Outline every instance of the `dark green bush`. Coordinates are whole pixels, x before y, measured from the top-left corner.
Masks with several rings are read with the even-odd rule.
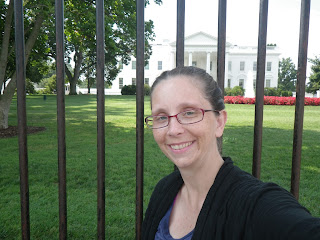
[[[281,93],[277,88],[270,88],[266,87],[264,90],[264,95],[267,96],[280,96],[280,92]]]
[[[124,95],[135,95],[136,93],[136,85],[128,85],[123,86],[123,87],[121,91],[121,94]]]

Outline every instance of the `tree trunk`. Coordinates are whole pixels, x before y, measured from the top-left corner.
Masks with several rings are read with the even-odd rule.
[[[16,84],[16,74],[14,74],[11,79],[6,88],[6,90],[3,95],[0,96],[0,130],[8,128],[8,116],[12,100],[13,97],[15,92]]]
[[[10,0],[6,16],[5,23],[4,31],[3,36],[1,48],[0,63],[0,89],[1,91],[1,87],[5,81],[5,75],[7,64],[8,54],[9,48],[9,44],[11,28],[11,24],[13,16],[13,0]]]
[[[66,74],[69,80],[70,86],[70,90],[69,95],[77,95],[76,89],[76,85],[79,78],[80,74],[81,65],[83,60],[83,55],[82,51],[76,51],[75,54],[74,59],[75,65],[73,77],[72,74],[66,65],[65,66]]]
[[[8,116],[12,99],[14,95],[16,87],[16,73],[14,73],[2,96],[1,94],[0,98],[0,129],[4,129],[8,128]],[[38,37],[41,26],[44,20],[44,16],[40,14],[36,19],[34,26],[30,35],[30,36],[26,42],[25,47],[25,65],[27,64],[29,56],[31,52],[37,38]]]

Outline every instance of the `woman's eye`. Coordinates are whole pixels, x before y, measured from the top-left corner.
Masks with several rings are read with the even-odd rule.
[[[191,111],[185,111],[183,114],[183,116],[187,117],[191,117],[195,115],[195,111],[193,110],[189,110]]]
[[[154,119],[156,121],[166,121],[168,117],[166,116],[155,116]]]

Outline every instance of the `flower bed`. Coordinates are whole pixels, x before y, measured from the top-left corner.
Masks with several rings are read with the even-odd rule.
[[[296,99],[295,97],[284,97],[268,96],[264,96],[264,105],[295,105]],[[255,98],[247,98],[240,96],[225,96],[224,98],[224,102],[230,104],[255,104]],[[320,98],[312,98],[306,97],[305,100],[305,105],[307,105],[320,106]]]

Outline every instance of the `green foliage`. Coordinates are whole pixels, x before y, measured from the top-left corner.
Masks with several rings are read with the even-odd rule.
[[[279,62],[278,75],[278,88],[282,90],[289,91],[295,91],[295,82],[297,78],[297,71],[294,63],[293,63],[291,58],[290,57],[288,58],[282,58],[281,62],[280,60]]]
[[[31,94],[36,94],[36,91],[33,84],[31,80],[27,78],[26,81],[26,93]]]
[[[245,91],[242,87],[238,86],[234,86],[236,87],[232,88],[232,96],[244,96]]]
[[[150,96],[151,90],[150,86],[148,84],[144,84],[144,95],[146,96]]]
[[[309,78],[309,83],[308,81],[307,86],[306,90],[307,92],[315,94],[318,91],[316,90],[320,90],[320,58],[316,56],[315,59],[309,59],[309,62],[313,64],[311,67],[311,74]]]
[[[135,95],[136,93],[136,85],[125,85],[121,90],[121,94],[124,95]]]
[[[40,90],[39,93],[42,94],[51,94],[56,93],[56,76],[55,74],[51,76],[51,77],[43,79],[39,84],[39,88],[40,87],[45,89]]]
[[[266,88],[268,87],[264,88],[264,96],[280,96],[280,93],[277,88]]]
[[[242,87],[238,86],[233,87],[235,88],[225,88],[224,91],[224,95],[227,96],[244,96],[245,91]]]
[[[232,88],[228,88],[228,87],[224,89],[224,95],[227,96],[232,96]]]

